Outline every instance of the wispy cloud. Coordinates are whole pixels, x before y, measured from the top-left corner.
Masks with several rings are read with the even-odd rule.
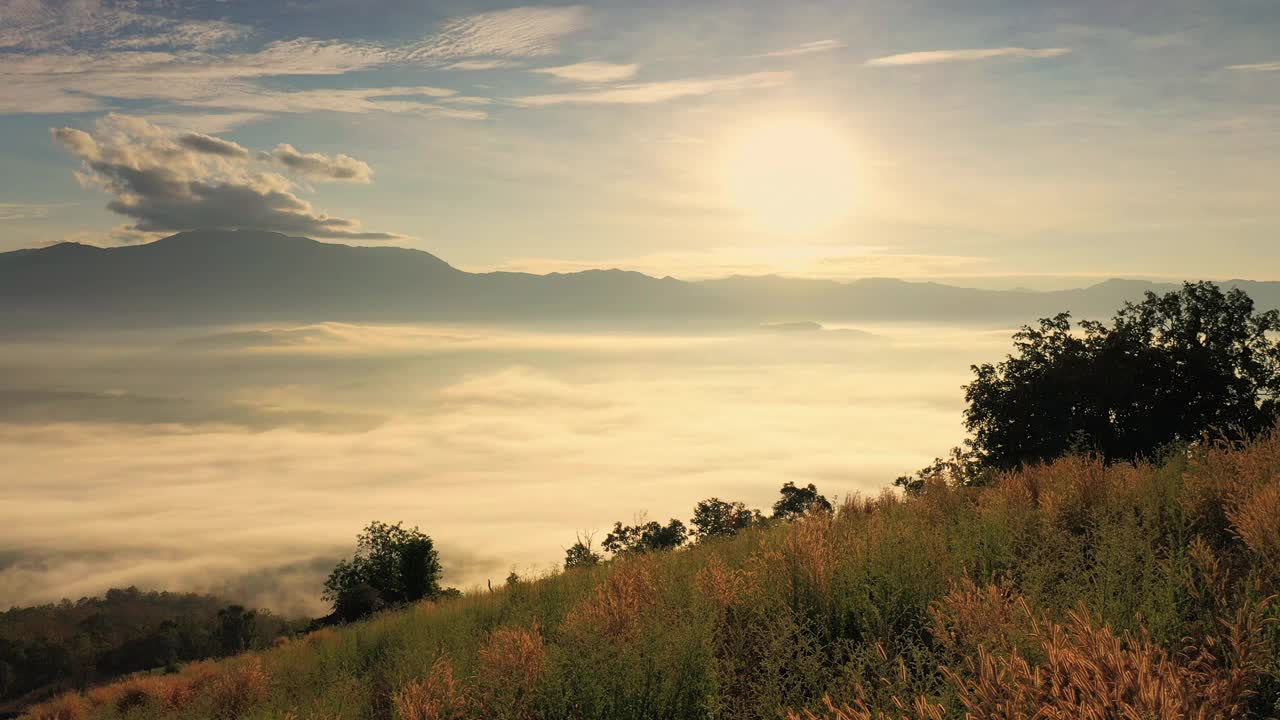
[[[588,12],[585,6],[564,6],[560,7],[522,7],[477,14],[448,21],[435,34],[407,53],[407,59],[415,61],[447,60],[469,58],[484,58],[537,57],[556,53],[563,38],[584,28],[587,22]]]
[[[1235,71],[1258,72],[1265,72],[1280,71],[1280,61],[1274,61],[1270,62],[1232,65],[1226,69]]]
[[[611,87],[573,92],[536,95],[513,98],[512,102],[521,106],[546,106],[564,104],[643,104],[664,102],[681,98],[728,92],[776,87],[790,81],[791,73],[774,71],[724,77],[689,79],[620,85]]]
[[[466,60],[457,62],[444,66],[444,69],[450,70],[471,71],[479,71],[503,69],[523,67],[523,63],[511,60],[491,59],[484,59],[482,60]]]
[[[1002,58],[1050,58],[1062,56],[1071,52],[1070,48],[1042,48],[1001,47],[997,48],[980,48],[922,51],[905,53],[876,58],[866,61],[867,66],[906,66],[958,62],[968,62]]]
[[[587,61],[568,65],[533,69],[532,72],[549,75],[562,80],[586,83],[601,83],[614,82],[631,78],[636,74],[639,66],[635,64],[619,64],[597,61]]]
[[[245,26],[218,20],[179,20],[158,15],[144,14],[125,4],[105,3],[100,0],[0,0],[0,48],[14,48],[26,50],[43,50],[67,47],[79,41],[93,40],[106,47],[124,49],[171,47],[186,50],[205,50],[241,39],[251,32]]]
[[[44,204],[16,203],[0,203],[0,221],[6,221],[32,219],[46,217],[51,206]]]
[[[775,58],[797,56],[830,51],[845,47],[845,43],[831,39],[825,39],[803,43],[793,47],[781,49],[749,56],[755,58]]]
[[[53,138],[84,164],[77,175],[83,185],[105,191],[113,196],[106,208],[135,222],[120,238],[209,227],[243,227],[319,237],[373,240],[402,239],[394,234],[363,231],[358,220],[327,216],[293,193],[294,183],[284,176],[255,167],[249,152],[239,145],[220,138],[191,133],[178,135],[139,118],[112,114],[96,122],[93,134],[70,127],[53,128]],[[313,177],[327,172],[330,179],[356,179],[371,172],[366,164],[347,156],[304,155],[283,144],[268,156],[304,176]]]

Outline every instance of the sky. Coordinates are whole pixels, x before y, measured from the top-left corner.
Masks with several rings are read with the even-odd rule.
[[[0,0],[0,251],[71,240],[102,245],[142,242],[196,226],[247,226],[354,244],[395,244],[427,250],[464,269],[548,272],[612,266],[686,278],[772,273],[840,278],[891,276],[984,284],[1077,285],[1104,277],[1280,279],[1280,254],[1273,249],[1280,226],[1280,5],[1270,0],[962,0],[614,2],[514,6],[497,2],[182,0]]]

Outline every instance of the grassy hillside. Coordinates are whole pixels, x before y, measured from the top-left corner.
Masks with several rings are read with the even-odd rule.
[[[851,498],[832,515],[821,514],[670,553],[641,555],[437,604],[426,604],[219,663],[194,664],[167,676],[143,676],[37,707],[32,718],[288,718],[292,720],[513,718],[913,718],[1275,718],[1280,714],[1280,608],[1268,599],[1280,589],[1280,439],[1272,437],[1242,450],[1208,449],[1155,466],[1111,466],[1078,457],[1009,475],[985,490],[929,485],[919,497]]]

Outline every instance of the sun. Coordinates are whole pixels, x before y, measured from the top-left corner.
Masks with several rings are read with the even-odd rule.
[[[760,228],[776,232],[789,233],[809,232],[832,226],[849,215],[853,209],[855,178],[851,148],[843,136],[820,118],[796,116],[773,119],[745,128],[732,136],[726,144],[723,167],[725,191],[730,202],[748,214]]]

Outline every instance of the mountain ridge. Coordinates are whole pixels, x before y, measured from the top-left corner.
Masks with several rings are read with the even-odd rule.
[[[471,272],[459,269],[430,252],[408,248],[352,246],[263,231],[194,230],[144,244],[107,248],[72,242],[0,253],[0,323],[19,329],[203,324],[270,321],[421,321],[661,327],[743,326],[782,322],[915,322],[1022,323],[1067,310],[1077,317],[1108,318],[1125,300],[1139,300],[1145,291],[1163,292],[1178,285],[1114,277],[1083,288],[1047,291],[968,288],[935,282],[879,277],[848,281],[764,275],[689,281],[608,267],[567,273]],[[1222,284],[1244,288],[1262,308],[1280,308],[1280,282],[1238,280]]]

